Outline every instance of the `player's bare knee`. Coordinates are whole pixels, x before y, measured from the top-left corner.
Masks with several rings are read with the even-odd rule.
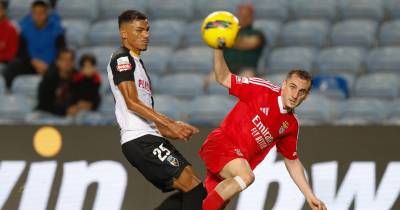
[[[196,187],[197,185],[201,183],[201,180],[195,175],[193,170],[190,168],[185,168],[180,175],[175,181],[176,182],[178,186],[180,186],[181,190],[185,192],[189,191]]]

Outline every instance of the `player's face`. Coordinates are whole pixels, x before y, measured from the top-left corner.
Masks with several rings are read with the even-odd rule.
[[[121,33],[122,39],[125,39],[128,45],[132,48],[131,50],[141,51],[145,51],[147,48],[149,41],[149,25],[148,20],[134,20],[129,23],[125,24],[122,28]]]
[[[282,95],[283,103],[286,109],[293,109],[301,104],[303,100],[307,97],[311,84],[311,82],[300,78],[298,75],[294,74],[291,77],[283,81],[282,86]]]
[[[34,8],[33,6],[31,13],[32,11],[32,18],[36,26],[40,28],[44,26],[47,22],[48,14],[48,9],[46,7],[40,6],[35,6]]]

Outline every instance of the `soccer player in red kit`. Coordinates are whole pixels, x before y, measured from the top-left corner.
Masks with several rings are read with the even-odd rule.
[[[205,163],[207,170],[207,175],[205,183],[209,196],[203,201],[203,210],[214,210],[223,209],[225,204],[235,195],[239,193],[251,185],[255,178],[252,170],[263,160],[273,146],[277,145],[277,151],[283,155],[286,167],[291,177],[304,195],[313,210],[326,210],[326,205],[315,196],[305,176],[303,166],[297,156],[298,122],[293,110],[306,98],[311,88],[311,76],[308,72],[301,70],[290,71],[282,84],[282,88],[262,79],[242,77],[230,73],[223,56],[223,51],[215,48],[214,55],[214,71],[217,81],[223,86],[229,89],[229,93],[237,97],[239,101],[227,116],[218,128],[211,132],[199,151],[200,156]]]

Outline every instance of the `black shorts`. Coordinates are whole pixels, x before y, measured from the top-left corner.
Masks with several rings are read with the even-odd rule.
[[[185,167],[191,165],[168,140],[162,137],[151,135],[146,135],[122,144],[122,149],[123,153],[132,166],[136,167],[143,176],[155,186],[164,192],[174,191],[173,184],[174,178],[178,178]]]

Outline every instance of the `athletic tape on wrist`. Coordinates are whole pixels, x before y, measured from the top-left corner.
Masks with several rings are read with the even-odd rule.
[[[234,179],[239,185],[242,190],[246,189],[247,187],[247,186],[243,179],[239,176],[235,176]]]

